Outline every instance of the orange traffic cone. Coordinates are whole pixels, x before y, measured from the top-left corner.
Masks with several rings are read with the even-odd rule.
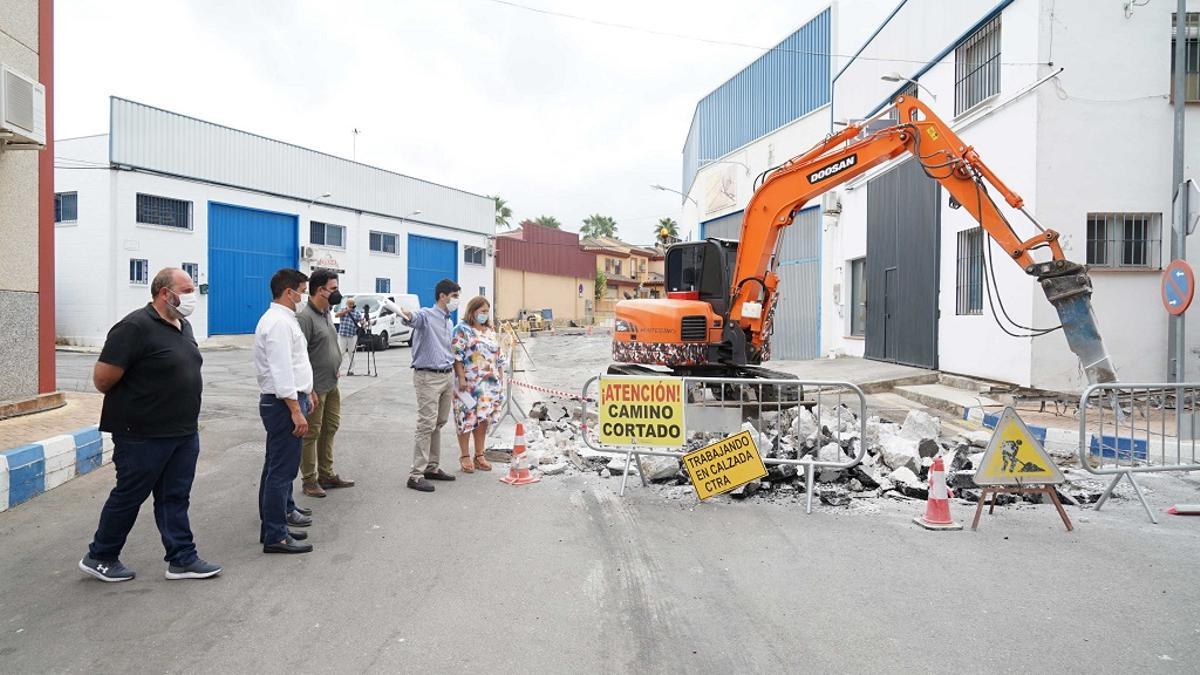
[[[929,530],[962,530],[962,525],[954,522],[950,514],[948,498],[950,494],[946,484],[943,461],[939,456],[934,461],[929,471],[929,492],[925,516],[914,517],[914,522]]]
[[[508,475],[501,477],[500,481],[512,485],[522,485],[540,481],[540,477],[531,475],[528,459],[525,453],[524,431],[523,424],[518,422],[516,425],[513,451]]]

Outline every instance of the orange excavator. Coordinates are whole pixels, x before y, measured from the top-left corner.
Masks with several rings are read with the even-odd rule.
[[[1042,227],[1024,207],[1023,199],[1005,185],[959,137],[920,100],[902,94],[870,120],[852,124],[769,173],[746,207],[739,241],[715,239],[672,245],[666,252],[667,299],[627,299],[616,304],[611,373],[696,375],[752,378],[792,376],[767,370],[759,365],[770,359],[770,336],[780,280],[775,271],[777,241],[806,202],[906,152],[914,155],[930,178],[939,182],[950,195],[952,208],[964,208],[1025,272],[1038,280],[1049,302],[1056,308],[1070,348],[1078,357],[1090,383],[1116,381],[1116,374],[1102,342],[1090,302],[1092,288],[1086,267],[1065,259],[1057,232]],[[1020,210],[1040,232],[1022,241],[989,195],[991,185],[1012,208]],[[896,123],[876,129],[872,123],[896,109]],[[1050,261],[1036,262],[1030,253],[1041,248],[1049,249]]]

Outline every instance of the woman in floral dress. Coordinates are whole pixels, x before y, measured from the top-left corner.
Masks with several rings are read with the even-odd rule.
[[[462,318],[452,332],[451,343],[457,387],[453,408],[460,449],[460,465],[463,472],[490,471],[491,467],[485,456],[485,438],[488,426],[500,418],[505,401],[505,391],[502,383],[506,361],[502,351],[500,338],[492,327],[489,302],[483,296],[477,296],[470,301]],[[469,450],[471,435],[475,441],[475,454],[473,462]]]

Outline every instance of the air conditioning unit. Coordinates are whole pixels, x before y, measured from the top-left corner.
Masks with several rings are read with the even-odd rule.
[[[35,80],[11,68],[5,64],[0,64],[0,142],[10,148],[24,148],[41,149],[46,145],[46,129],[45,88]]]
[[[822,211],[824,215],[831,216],[836,216],[841,214],[841,206],[840,197],[837,191],[828,191],[822,195]]]
[[[315,256],[315,249],[311,246],[302,246],[300,251],[302,260],[312,260]]]

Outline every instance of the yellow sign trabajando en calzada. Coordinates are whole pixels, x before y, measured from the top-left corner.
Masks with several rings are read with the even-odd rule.
[[[683,463],[700,500],[706,499],[714,495],[729,491],[751,481],[765,476],[767,472],[752,434],[748,431],[744,431],[684,455]]]
[[[600,378],[599,418],[599,440],[605,445],[626,446],[681,447],[684,440],[684,413],[682,379],[672,377],[636,377],[614,376]]]

